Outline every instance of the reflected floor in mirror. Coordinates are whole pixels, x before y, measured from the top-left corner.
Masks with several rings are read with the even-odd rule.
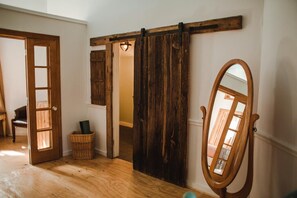
[[[191,191],[195,192],[198,198],[210,198],[211,196],[186,188],[182,188],[172,184],[156,179],[133,170],[132,163],[119,159],[108,159],[102,156],[97,155],[94,160],[74,160],[70,157],[65,157],[56,161],[44,163],[34,166],[28,164],[28,154],[27,149],[22,146],[27,146],[27,139],[17,137],[17,141],[14,145],[11,138],[0,139],[0,148],[1,152],[0,159],[0,197],[64,197],[125,197],[129,198],[138,197],[162,197],[166,198],[177,197],[181,198],[185,192]]]

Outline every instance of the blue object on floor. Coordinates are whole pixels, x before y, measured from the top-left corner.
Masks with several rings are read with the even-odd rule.
[[[191,192],[186,192],[185,194],[184,192],[183,198],[197,198],[195,193]]]

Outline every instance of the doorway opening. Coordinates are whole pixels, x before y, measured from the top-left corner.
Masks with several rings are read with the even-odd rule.
[[[15,135],[16,133],[15,143],[13,143],[12,138],[7,135],[12,135],[12,124],[10,121],[15,118],[15,110],[21,107],[26,107],[27,103],[26,60],[25,40],[19,39],[0,37],[0,57],[2,74],[1,79],[3,83],[3,89],[1,93],[5,102],[5,113],[4,111],[5,118],[1,124],[9,125],[4,127],[3,127],[1,135],[0,146],[0,158],[2,162],[1,171],[0,173],[9,172],[20,166],[24,165],[29,163],[28,146],[28,127],[15,127]],[[20,114],[26,114],[26,109],[25,112]],[[23,120],[24,122],[27,120]]]
[[[134,107],[133,109],[134,101],[133,103],[134,87],[134,41],[129,41],[130,46],[129,46],[128,50],[121,48],[120,43],[113,43],[113,51],[114,55],[113,60],[113,111],[114,123],[113,121],[114,129],[114,141],[115,139],[114,148],[114,156],[127,161],[133,162],[133,115]]]

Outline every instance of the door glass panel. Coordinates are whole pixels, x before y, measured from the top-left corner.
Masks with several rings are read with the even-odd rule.
[[[50,128],[51,128],[51,110],[44,110],[40,111],[36,111],[36,118],[37,130],[45,129]]]
[[[239,123],[240,125],[241,118],[237,117],[238,116],[233,116],[232,120],[230,124],[229,128],[234,130],[237,131],[238,131]]]
[[[52,131],[43,131],[41,132],[37,132],[37,148],[38,150],[51,148],[52,146]]]
[[[231,148],[232,147],[225,145],[224,144],[221,150],[219,158],[226,160],[228,159],[231,149]]]
[[[47,68],[35,68],[35,87],[48,87],[48,72]]]
[[[232,146],[234,142],[236,136],[236,132],[230,130],[229,129],[225,138],[224,143]]]
[[[220,175],[222,175],[226,164],[226,161],[220,159],[219,161],[218,159],[214,172]]]
[[[50,107],[49,99],[48,95],[49,97],[49,93],[50,91],[46,89],[44,90],[36,90],[36,108],[38,109],[42,108],[46,108]]]
[[[239,101],[236,107],[236,110],[235,110],[237,114],[242,115],[245,109],[245,107],[246,105],[240,102]]]
[[[47,47],[43,46],[34,46],[34,62],[35,66],[47,66]]]

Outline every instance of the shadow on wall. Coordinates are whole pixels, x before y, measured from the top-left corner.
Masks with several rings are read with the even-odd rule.
[[[276,77],[274,95],[275,95],[274,102],[274,118],[273,122],[274,130],[271,134],[280,141],[291,147],[297,145],[297,73],[297,58],[296,56],[297,46],[293,39],[284,38],[280,43],[276,59]],[[297,165],[297,159],[290,154],[277,149],[272,149],[272,156],[271,166],[272,175],[271,182],[269,186],[277,192],[274,196],[283,196],[297,189],[297,173],[296,169]]]

